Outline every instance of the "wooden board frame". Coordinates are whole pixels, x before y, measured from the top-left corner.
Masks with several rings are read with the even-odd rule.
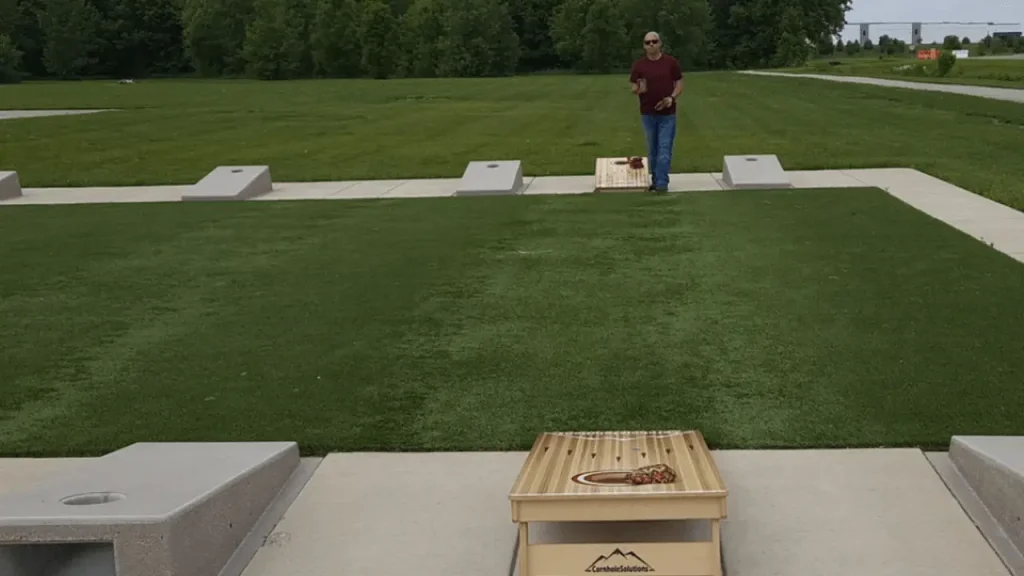
[[[575,432],[541,434],[537,439],[509,495],[513,520],[519,527],[518,558],[519,576],[586,576],[597,573],[622,574],[647,573],[659,576],[722,576],[721,521],[727,514],[727,492],[700,431]],[[710,520],[711,540],[702,542],[647,542],[570,544],[530,543],[530,522],[564,522],[685,520],[700,519]]]
[[[648,164],[648,158],[643,156],[643,169],[630,169],[627,157],[607,158],[596,158],[595,177],[595,192],[647,192],[651,184],[651,177]]]

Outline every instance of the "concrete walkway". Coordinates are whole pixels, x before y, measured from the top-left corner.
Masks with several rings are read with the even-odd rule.
[[[912,448],[869,450],[721,451],[713,453],[729,492],[729,517],[723,524],[723,559],[729,576],[928,576],[941,575],[1008,576],[1006,569],[921,452]],[[509,576],[515,556],[516,532],[507,495],[525,458],[526,453],[465,453],[401,454],[354,453],[328,455],[244,571],[245,576],[361,576],[366,574],[440,576]],[[655,529],[686,539],[707,532],[700,524],[661,523],[632,525],[612,538],[606,525],[538,526],[539,539],[579,540],[582,535],[604,537],[613,542]],[[81,462],[74,460],[0,460],[0,493],[25,488],[44,473],[59,473]]]
[[[1024,89],[1001,88],[978,86],[904,81],[863,77],[820,74],[798,74],[764,71],[742,71],[741,73],[754,75],[799,78],[809,78],[841,82],[863,84],[919,90],[960,94],[1014,102],[1024,103]]]
[[[80,110],[0,110],[0,120],[6,120],[43,117],[58,116],[83,115],[109,111],[104,109],[82,109]]]
[[[1024,263],[1024,213],[1018,211],[916,170],[899,168],[786,172],[795,188],[828,188],[877,187],[918,209],[962,231],[1019,261]],[[444,197],[453,196],[459,179],[421,179],[298,183],[275,183],[273,191],[250,201],[351,200]],[[122,203],[145,202],[177,202],[190,186],[143,186],[138,187],[64,188],[25,188],[24,196],[0,202],[0,207],[36,204]],[[594,176],[524,177],[525,195],[589,194],[594,190]],[[721,173],[673,174],[670,188],[671,192],[713,191],[725,189]]]

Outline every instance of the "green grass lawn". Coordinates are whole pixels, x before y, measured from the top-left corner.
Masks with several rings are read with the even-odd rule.
[[[1024,328],[1024,266],[876,190],[785,191],[642,195],[246,203],[29,206],[0,209],[0,455],[97,454],[137,441],[298,440],[306,453],[342,450],[524,449],[543,430],[700,428],[717,447],[945,445],[953,433],[1023,433]]]
[[[6,108],[123,108],[120,113],[0,122],[0,167],[18,170],[25,186],[193,183],[218,164],[269,164],[278,181],[460,176],[468,160],[521,159],[528,175],[593,174],[595,157],[645,153],[635,101],[622,76],[542,76],[508,79],[259,82],[249,81],[145,81],[130,86],[111,82],[35,83],[4,87],[0,105]],[[689,74],[681,111],[674,168],[678,172],[718,171],[725,154],[775,153],[789,169],[914,167],[1016,208],[1024,210],[1024,162],[1019,161],[1024,133],[1024,105],[965,96],[823,82],[818,80],[758,77],[726,73]]]
[[[910,81],[959,84],[1024,89],[1024,59],[996,59],[974,58],[958,60],[953,69],[945,78],[938,75],[936,61],[921,61],[908,57],[878,59],[876,55],[874,58],[841,58],[837,60],[843,64],[832,66],[827,59],[813,61],[807,66],[786,71],[801,73],[821,73],[894,79]]]

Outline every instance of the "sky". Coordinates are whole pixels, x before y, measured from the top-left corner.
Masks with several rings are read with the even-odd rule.
[[[940,41],[947,35],[954,34],[974,40],[982,38],[991,32],[1020,30],[1024,21],[1024,0],[853,0],[851,9],[846,16],[846,22],[878,22],[895,21],[900,22],[959,21],[982,22],[1010,22],[1018,25],[997,27],[983,26],[952,26],[922,25],[923,42]],[[870,33],[874,42],[883,34],[907,41],[911,40],[911,29],[909,25],[872,25]],[[846,26],[842,34],[844,40],[857,40],[860,26]]]

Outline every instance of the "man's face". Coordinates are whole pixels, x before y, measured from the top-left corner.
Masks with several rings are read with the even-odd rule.
[[[649,55],[656,55],[660,53],[661,45],[660,38],[655,34],[647,34],[644,39],[644,46],[645,52]]]

